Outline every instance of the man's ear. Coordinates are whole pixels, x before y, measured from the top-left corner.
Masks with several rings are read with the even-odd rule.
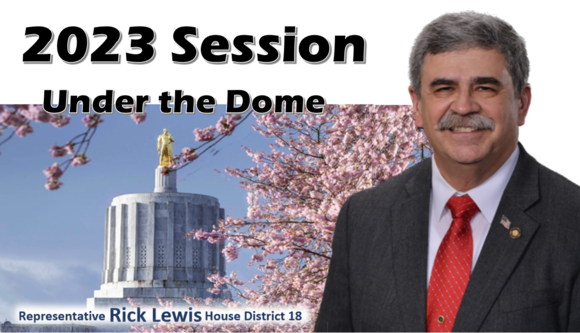
[[[422,116],[419,107],[419,98],[417,94],[414,90],[412,86],[409,86],[408,90],[412,101],[414,118],[415,120],[415,126],[417,127],[424,128]]]
[[[518,104],[518,126],[520,126],[524,125],[525,121],[531,102],[531,87],[529,83],[526,83],[526,84],[522,92],[519,97]]]

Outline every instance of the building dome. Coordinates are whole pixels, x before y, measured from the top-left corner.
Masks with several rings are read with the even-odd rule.
[[[218,296],[206,291],[214,285],[207,280],[208,275],[218,273],[225,276],[225,259],[222,253],[223,244],[213,244],[203,241],[186,239],[184,235],[194,229],[211,230],[225,214],[217,198],[206,195],[176,192],[176,170],[164,175],[162,166],[155,169],[155,192],[122,195],[114,198],[106,213],[104,264],[100,289],[94,292],[94,297],[87,299],[88,310],[116,306],[129,306],[128,297],[142,305],[158,305],[158,296],[165,300],[172,300],[176,306],[181,303],[186,304],[183,300],[184,296],[201,298],[214,297],[230,297],[230,293],[222,293]]]

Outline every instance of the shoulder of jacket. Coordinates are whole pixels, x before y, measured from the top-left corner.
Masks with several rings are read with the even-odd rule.
[[[542,203],[550,208],[573,218],[565,220],[574,225],[573,228],[580,232],[580,186],[574,183],[560,174],[540,164],[539,171],[539,189]]]
[[[543,228],[546,232],[567,233],[567,237],[572,237],[571,231],[580,241],[580,187],[560,174],[537,162],[538,166],[538,182],[539,200],[528,209],[528,214],[544,227]]]
[[[548,168],[539,163],[540,181],[541,190],[548,188],[554,191],[553,195],[570,196],[575,196],[574,200],[575,198],[580,204],[580,186],[579,186],[560,174]]]

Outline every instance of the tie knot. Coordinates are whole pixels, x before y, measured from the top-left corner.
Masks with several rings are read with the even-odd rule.
[[[453,219],[460,219],[468,221],[471,221],[471,218],[480,210],[476,204],[471,198],[470,196],[466,195],[464,196],[454,196],[449,199],[446,206],[451,212]]]

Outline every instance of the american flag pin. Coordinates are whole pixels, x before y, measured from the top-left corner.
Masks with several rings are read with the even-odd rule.
[[[509,230],[510,229],[511,221],[509,221],[509,219],[503,215],[502,214],[502,218],[500,222],[505,228]]]

